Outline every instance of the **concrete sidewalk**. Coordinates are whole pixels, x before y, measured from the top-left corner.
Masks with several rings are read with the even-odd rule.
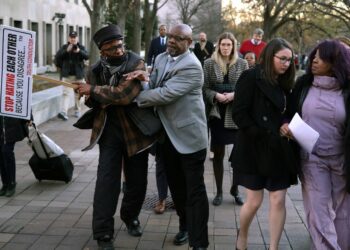
[[[17,175],[17,192],[12,198],[0,197],[0,248],[13,250],[18,249],[31,249],[35,250],[56,249],[97,249],[97,244],[92,239],[91,223],[92,219],[92,204],[98,158],[98,146],[87,152],[81,152],[81,148],[88,144],[90,130],[77,130],[72,125],[76,119],[72,117],[67,121],[55,118],[39,126],[39,130],[43,132],[60,145],[71,158],[75,166],[73,180],[69,183],[49,181],[37,182],[29,167],[28,161],[32,154],[31,150],[26,144],[26,139],[16,145]],[[115,232],[115,243],[116,249],[172,249],[181,250],[188,249],[188,245],[180,246],[174,246],[171,241],[178,230],[178,218],[173,209],[169,209],[162,215],[154,214],[152,208],[157,198],[154,157],[149,156],[149,165],[148,188],[145,204],[140,216],[140,219],[144,232],[141,238],[128,236],[125,226],[119,218],[119,210],[116,214]],[[207,159],[206,164],[205,178],[210,204],[209,231],[210,249],[230,250],[235,249],[236,231],[239,226],[238,216],[240,207],[235,205],[229,191],[232,175],[227,160],[225,162],[224,193],[224,200],[222,206],[214,207],[211,202],[215,194],[215,184],[211,162]],[[309,235],[304,223],[304,213],[299,185],[289,189],[287,197],[287,220],[280,244],[280,249],[294,249],[301,250],[310,248],[310,242]],[[259,211],[251,226],[248,249],[267,249],[269,240],[268,229],[268,198],[266,194],[263,206]]]

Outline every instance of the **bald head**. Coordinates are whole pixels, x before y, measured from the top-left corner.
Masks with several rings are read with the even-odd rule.
[[[184,24],[179,24],[174,26],[169,30],[168,37],[167,50],[171,56],[175,57],[180,55],[184,53],[188,50],[190,45],[192,42],[192,30],[188,25]]]
[[[188,25],[184,24],[180,24],[173,26],[171,30],[169,31],[171,32],[173,30],[182,35],[183,36],[185,36],[191,39],[192,39],[192,30]]]

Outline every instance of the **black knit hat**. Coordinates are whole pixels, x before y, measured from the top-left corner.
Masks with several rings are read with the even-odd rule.
[[[107,25],[109,26],[104,27],[97,31],[93,37],[93,39],[99,49],[101,48],[103,44],[107,42],[115,39],[117,40],[121,40],[123,39],[123,35],[119,26],[113,24]]]

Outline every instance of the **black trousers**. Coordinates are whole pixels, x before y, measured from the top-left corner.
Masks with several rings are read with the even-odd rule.
[[[15,142],[10,142],[5,144],[1,143],[0,146],[0,173],[3,186],[7,186],[11,184],[15,184],[16,180],[16,166],[14,150]]]
[[[165,167],[170,191],[174,202],[177,214],[179,217],[179,229],[182,231],[188,231],[189,235],[189,245],[192,247],[206,247],[209,245],[208,238],[208,229],[209,205],[204,180],[204,163],[206,156],[206,148],[197,152],[189,154],[180,154],[175,148],[168,137],[166,136],[164,143],[161,147],[163,151]]]
[[[122,201],[120,212],[121,219],[127,224],[138,217],[142,207],[145,198],[147,186],[148,156],[148,149],[131,157],[128,157],[125,150],[125,146],[122,142],[106,143],[100,140],[99,146],[100,150],[99,163],[97,173],[97,177],[94,196],[93,211],[93,221],[92,223],[94,240],[106,235],[113,237],[114,231],[114,217],[116,210],[121,187],[121,171],[124,162],[123,170],[125,175],[126,189]]]
[[[159,200],[164,200],[167,198],[168,192],[168,185],[167,178],[165,170],[164,157],[161,148],[162,145],[158,143],[156,143],[156,153],[155,157],[156,165],[156,181],[158,193],[158,196]]]

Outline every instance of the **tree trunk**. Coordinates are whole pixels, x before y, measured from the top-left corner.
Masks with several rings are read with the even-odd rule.
[[[118,26],[119,26],[124,34],[125,34],[126,16],[128,12],[128,7],[130,3],[131,0],[119,0],[118,4],[118,8],[117,15],[116,17]]]
[[[144,24],[145,26],[144,30],[145,54],[145,61],[147,61],[148,53],[149,53],[149,49],[152,37],[153,29],[155,23],[158,6],[158,0],[155,0],[152,7],[152,11],[150,8],[149,0],[145,0],[144,11]]]
[[[140,0],[134,0],[133,17],[134,26],[133,27],[133,41],[131,46],[131,50],[136,53],[139,54],[140,54],[141,48],[141,19],[140,15],[141,9],[141,5]]]
[[[91,32],[92,38],[96,31],[102,27],[104,20],[104,14],[106,7],[106,1],[104,0],[93,0],[93,5],[91,10],[90,6],[87,4],[86,0],[83,0],[83,3],[87,9],[88,12],[90,16],[91,28]],[[96,62],[99,58],[99,51],[96,45],[92,39],[91,37],[91,39],[89,53],[89,64],[91,65]]]

